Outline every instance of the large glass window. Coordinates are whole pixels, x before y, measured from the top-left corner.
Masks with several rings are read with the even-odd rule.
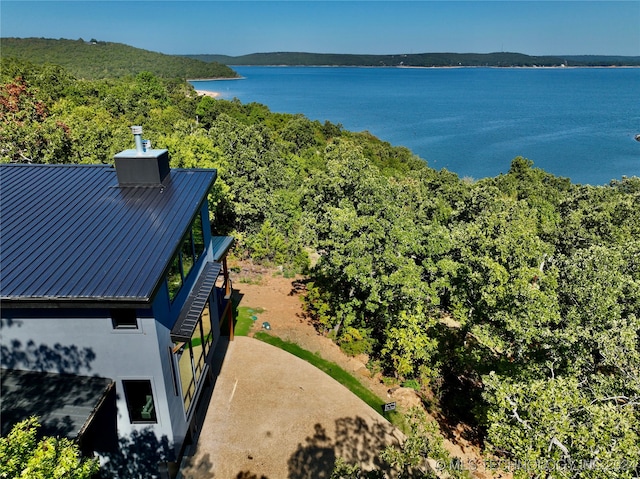
[[[210,351],[213,340],[213,335],[211,331],[211,315],[209,306],[209,302],[207,302],[193,332],[190,340],[183,344],[177,353],[181,385],[183,399],[185,407],[185,411],[188,411],[193,401],[198,384],[202,379],[207,355]]]
[[[193,357],[190,342],[186,342],[178,353],[178,361],[183,400],[184,401],[185,411],[188,411],[195,394],[196,386],[195,372],[193,365]]]
[[[122,382],[131,424],[132,423],[157,423],[157,419],[156,410],[154,402],[151,384],[150,380],[123,380]]]
[[[173,301],[181,287],[185,279],[188,275],[199,257],[201,256],[205,249],[202,218],[200,214],[197,214],[190,228],[183,239],[180,248],[173,258],[167,278],[168,287],[170,300]]]
[[[202,323],[203,322],[199,321],[194,330],[190,343],[193,357],[194,365],[194,371],[197,382],[199,380],[202,374],[205,361],[204,346],[202,339]]]
[[[167,280],[169,295],[170,300],[173,300],[182,286],[182,275],[179,255],[177,253],[172,260],[171,264],[170,269],[167,276]]]
[[[202,223],[202,219],[201,215],[197,215],[192,226],[192,231],[193,241],[195,253],[196,258],[200,256],[204,251],[205,247]]]
[[[191,231],[188,231],[183,240],[180,254],[182,263],[183,278],[187,276],[191,270],[194,264],[196,258],[194,254],[193,244]]]
[[[211,348],[214,338],[212,328],[211,312],[210,308],[210,304],[208,301],[202,313],[201,319],[202,333],[203,342],[202,342],[205,348],[204,353],[206,355],[208,354]]]

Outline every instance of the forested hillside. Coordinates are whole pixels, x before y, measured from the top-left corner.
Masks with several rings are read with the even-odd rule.
[[[135,75],[143,71],[150,72],[158,76],[170,78],[232,78],[238,75],[225,65],[147,51],[122,44],[92,40],[88,41],[81,39],[77,40],[33,38],[0,38],[0,51],[3,58],[17,58],[39,64],[51,63],[62,66],[77,78],[95,79],[100,78],[115,78],[127,75]]]
[[[368,353],[372,371],[383,371],[391,383],[415,385],[422,392],[426,405],[444,415],[450,423],[465,421],[496,467],[509,468],[516,478],[632,478],[640,474],[640,178],[621,178],[606,186],[580,186],[536,168],[526,158],[503,159],[512,165],[507,174],[474,182],[462,180],[452,172],[432,169],[405,148],[392,146],[365,133],[346,132],[340,125],[312,121],[301,115],[273,113],[264,105],[197,97],[189,84],[144,73],[118,80],[80,81],[56,66],[40,67],[4,60],[0,93],[0,161],[7,162],[64,163],[110,163],[114,154],[131,146],[130,125],[141,125],[155,148],[168,148],[173,167],[215,167],[220,175],[210,199],[213,230],[237,237],[234,256],[282,266],[285,274],[304,270],[310,279],[305,305],[319,327],[350,354]]]
[[[532,56],[519,53],[501,52],[483,54],[477,53],[429,53],[386,55],[327,54],[296,52],[275,52],[271,53],[257,53],[239,56],[215,55],[184,55],[187,57],[209,62],[213,61],[228,65],[281,65],[304,66],[380,66],[445,67],[469,66],[474,67],[529,67],[538,66],[551,67],[564,65],[569,66],[640,66],[640,57],[602,56]]]

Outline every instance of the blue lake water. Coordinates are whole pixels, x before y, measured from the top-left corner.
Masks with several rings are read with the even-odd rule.
[[[463,177],[480,178],[505,173],[514,157],[523,156],[534,161],[535,166],[578,183],[603,184],[623,176],[640,176],[640,143],[633,138],[640,130],[640,69],[627,68],[539,69],[458,68],[448,69],[372,68],[280,67],[233,67],[245,79],[217,81],[192,81],[196,89],[219,92],[222,98],[263,103],[275,112],[302,113],[310,119],[340,123],[350,131],[368,131],[391,144],[406,146],[435,169],[446,168]]]

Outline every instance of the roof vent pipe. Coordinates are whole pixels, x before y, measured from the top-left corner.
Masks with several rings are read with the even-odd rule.
[[[140,126],[131,126],[131,130],[134,136],[136,150],[137,154],[141,154],[144,153],[145,149],[143,148],[142,131],[142,127]]]

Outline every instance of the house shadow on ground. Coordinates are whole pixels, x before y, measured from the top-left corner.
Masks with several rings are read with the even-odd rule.
[[[120,437],[116,448],[109,451],[101,451],[103,460],[98,477],[102,479],[127,479],[150,478],[164,479],[175,476],[175,451],[165,435],[159,440],[150,428],[139,431],[134,431],[129,437]]]

